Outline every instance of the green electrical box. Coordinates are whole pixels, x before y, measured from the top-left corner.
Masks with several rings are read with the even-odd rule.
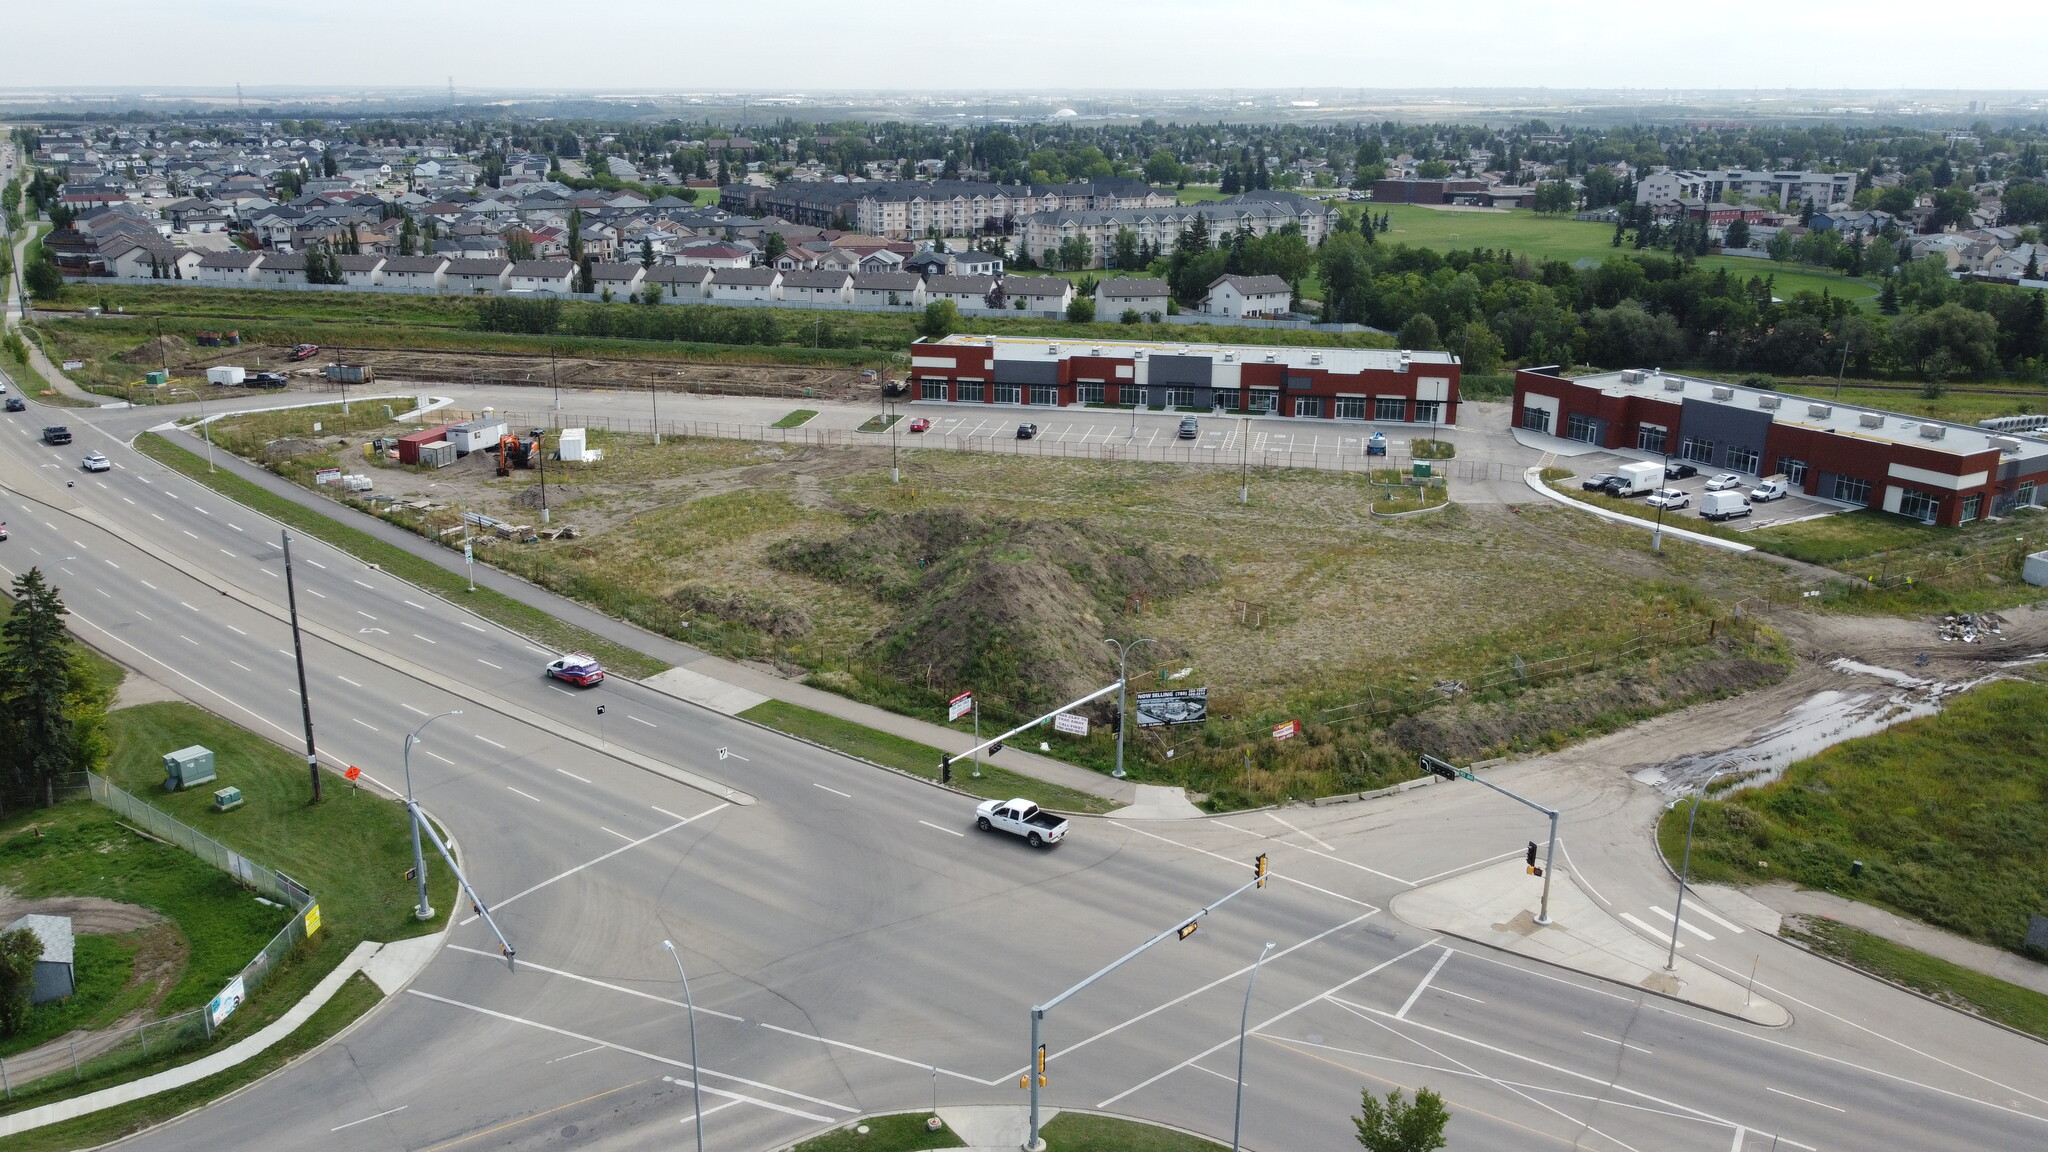
[[[165,790],[174,792],[216,779],[214,756],[212,751],[201,746],[191,746],[165,755],[163,759],[166,775]]]
[[[169,376],[167,372],[162,370],[154,370],[146,373],[145,382],[148,386],[155,387],[162,386],[168,383]]]
[[[243,794],[238,787],[230,786],[214,792],[213,808],[217,811],[225,812],[240,806],[244,803]]]
[[[1431,464],[1427,462],[1415,462],[1412,466],[1412,477],[1416,479],[1428,479],[1432,477],[1433,473]]]

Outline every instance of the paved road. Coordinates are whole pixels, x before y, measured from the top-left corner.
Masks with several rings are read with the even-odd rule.
[[[1246,971],[1264,941],[1276,943],[1255,995],[1245,1142],[1254,1149],[1346,1149],[1358,1088],[1429,1083],[1451,1099],[1454,1148],[1564,1144],[1599,1149],[2032,1148],[2048,1137],[2048,1068],[2038,1046],[1702,918],[1687,955],[1737,971],[1761,955],[1759,984],[1795,1012],[1792,1027],[1769,1031],[1406,928],[1382,910],[1395,893],[1519,850],[1534,830],[1522,812],[1480,788],[1434,787],[1380,803],[1159,825],[1083,820],[1068,844],[1047,853],[973,832],[960,799],[620,682],[580,694],[542,682],[522,640],[311,541],[296,549],[317,719],[328,757],[393,783],[402,732],[451,707],[414,755],[423,800],[454,832],[520,951],[520,970],[507,973],[482,925],[459,916],[445,951],[415,983],[343,1040],[250,1091],[135,1143],[166,1148],[669,1147],[687,1134],[687,1040],[663,937],[681,945],[701,1009],[707,1138],[720,1148],[766,1149],[866,1111],[943,1103],[1018,1103],[1029,1007],[1243,881],[1255,851],[1271,852],[1277,876],[1052,1014],[1050,1105],[1104,1108],[1228,1133],[1236,1022]],[[24,432],[45,422],[37,408],[0,427],[0,505],[16,536],[0,549],[8,573],[36,562],[54,573],[83,636],[190,697],[291,747],[299,733],[273,526],[130,451],[75,411],[80,443],[52,451]],[[1641,859],[1639,799],[1626,787],[1577,790],[1566,804],[1567,845],[1602,902],[1652,924],[1672,885]],[[601,732],[605,742],[707,777],[698,789],[623,763],[564,734]],[[97,446],[119,465],[104,477],[76,472],[76,456]]]

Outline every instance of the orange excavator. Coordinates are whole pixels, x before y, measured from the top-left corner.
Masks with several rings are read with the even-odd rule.
[[[496,474],[501,477],[508,476],[514,468],[527,469],[534,467],[534,461],[542,449],[542,430],[536,429],[531,439],[522,439],[519,435],[510,434],[502,435],[496,450],[497,458]]]

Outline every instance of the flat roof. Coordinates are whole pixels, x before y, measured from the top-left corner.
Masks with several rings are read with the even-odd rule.
[[[1457,365],[1459,358],[1446,352],[1328,347],[1217,344],[1213,343],[1129,340],[1058,340],[1042,338],[1000,337],[954,334],[924,346],[980,346],[993,349],[997,360],[1047,359],[1056,346],[1059,356],[1102,356],[1112,358],[1136,358],[1140,356],[1206,356],[1217,360],[1249,364],[1276,363],[1292,368],[1312,368],[1345,375],[1366,371],[1399,371],[1405,355],[1411,365]]]
[[[1603,396],[1631,396],[1674,403],[1686,400],[1768,412],[1773,423],[1816,430],[1877,443],[1898,444],[1962,457],[2004,447],[2001,460],[2048,458],[2048,441],[1996,432],[1976,426],[1892,412],[1810,396],[1777,392],[1654,370],[1635,369],[1576,377],[1555,377],[1562,383],[1598,390]],[[1924,427],[1941,429],[1938,438],[1923,434]],[[1778,408],[1765,408],[1765,400],[1777,400]]]

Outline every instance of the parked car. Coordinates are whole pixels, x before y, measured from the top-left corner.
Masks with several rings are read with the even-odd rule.
[[[1199,435],[1199,423],[1196,417],[1186,416],[1180,422],[1177,434],[1177,439],[1196,439]]]
[[[301,362],[309,359],[319,352],[319,345],[306,343],[295,344],[287,355],[287,359],[292,362]]]
[[[929,430],[931,426],[931,422],[929,418],[919,417],[910,422],[908,429],[911,433],[923,433]]]
[[[1025,799],[1014,799],[1009,801],[987,800],[978,805],[976,825],[982,831],[1003,831],[1025,838],[1033,848],[1063,840],[1069,822],[1061,817],[1041,811],[1035,803]]]
[[[247,386],[254,387],[282,387],[288,385],[289,379],[285,374],[278,372],[265,370],[246,373],[243,383]]]
[[[42,438],[45,443],[52,445],[62,445],[72,443],[73,436],[68,427],[60,425],[45,426],[42,433]]]
[[[1665,474],[1667,479],[1684,479],[1696,476],[1698,471],[1694,465],[1682,462],[1666,463]]]
[[[546,666],[546,675],[551,678],[563,680],[585,688],[602,682],[606,674],[595,657],[579,654],[569,654],[558,658]]]
[[[1726,491],[1740,487],[1741,483],[1740,477],[1732,473],[1720,473],[1709,479],[1704,485],[1704,490],[1710,492]]]
[[[1023,422],[1018,425],[1015,436],[1019,440],[1034,440],[1038,433],[1038,427],[1035,423]]]
[[[1752,502],[1768,502],[1789,496],[1790,484],[1783,476],[1766,479],[1749,492],[1748,499]]]
[[[86,472],[103,472],[110,471],[112,467],[110,460],[100,452],[95,451],[88,454],[82,459],[81,466]]]
[[[1686,507],[1690,504],[1690,495],[1681,489],[1666,488],[1653,492],[1646,500],[1646,504],[1652,507],[1674,510]]]
[[[15,396],[9,396],[5,402],[5,410],[9,412],[14,412],[25,411],[27,407],[26,403],[21,397]]]
[[[1721,491],[1707,493],[1703,496],[1699,514],[1704,520],[1717,521],[1751,515],[1751,507],[1740,492]]]
[[[1616,478],[1613,473],[1602,472],[1593,474],[1582,482],[1582,491],[1601,491],[1608,483]]]

